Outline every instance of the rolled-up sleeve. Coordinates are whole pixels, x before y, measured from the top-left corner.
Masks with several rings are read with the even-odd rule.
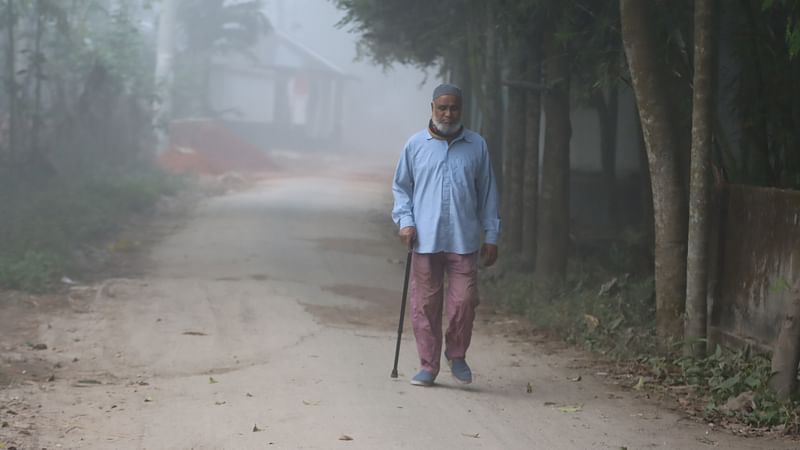
[[[501,223],[499,215],[499,196],[493,170],[487,148],[484,141],[483,148],[480,176],[477,182],[477,186],[480,218],[484,233],[484,239],[486,243],[498,245],[501,228]]]
[[[393,180],[392,188],[394,199],[394,206],[392,212],[392,218],[396,225],[400,228],[415,226],[413,203],[413,195],[414,185],[413,172],[410,159],[409,145],[407,144],[398,162]]]

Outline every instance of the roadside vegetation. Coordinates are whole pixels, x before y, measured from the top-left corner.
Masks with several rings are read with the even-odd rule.
[[[0,91],[0,205],[0,288],[40,293],[55,288],[62,278],[78,277],[102,263],[106,243],[135,215],[149,212],[162,196],[176,194],[183,181],[160,171],[154,164],[153,125],[150,111],[154,85],[151,71],[153,30],[147,28],[147,18],[153,15],[152,2],[124,2],[85,0],[66,2],[51,0],[7,0],[0,3],[0,45],[3,49],[3,87]]]
[[[683,407],[712,422],[732,420],[754,427],[780,427],[797,434],[797,368],[800,361],[800,285],[794,270],[777,322],[760,326],[780,331],[776,338],[760,336],[760,345],[773,347],[772,355],[761,355],[753,348],[723,349],[709,344],[709,284],[719,273],[721,228],[761,213],[749,210],[732,219],[722,214],[727,196],[735,186],[754,192],[779,192],[794,201],[800,175],[797,147],[799,125],[797,78],[800,73],[800,9],[797,1],[745,0],[739,2],[671,1],[504,0],[496,2],[450,0],[431,3],[420,0],[333,0],[346,14],[340,25],[359,35],[361,56],[383,65],[401,63],[437,71],[443,78],[461,85],[466,97],[465,126],[479,131],[486,140],[502,194],[502,266],[487,272],[482,281],[484,294],[543,329],[619,363],[638,376],[630,385],[644,390],[651,386],[674,394]],[[769,256],[778,260],[798,235],[790,230]],[[764,235],[784,219],[762,220],[748,232]],[[621,172],[620,157],[637,166],[635,178],[627,179]],[[575,156],[596,161],[586,168],[572,162],[575,144],[581,145]],[[636,143],[638,156],[623,157],[623,141]],[[586,116],[593,115],[597,131],[588,130]],[[793,215],[789,201],[774,208]],[[624,121],[624,111],[634,111],[634,120]],[[591,135],[594,144],[579,143]]]
[[[178,114],[213,116],[215,112],[204,109],[212,53],[245,50],[258,34],[270,28],[260,12],[262,1],[230,2],[220,0],[73,0],[1,0],[0,5],[0,79],[0,247],[0,288],[39,292],[55,288],[62,278],[76,277],[102,263],[104,254],[128,245],[108,245],[116,234],[136,216],[152,210],[163,196],[174,195],[186,185],[186,179],[163,172],[155,164],[161,135],[166,135],[171,112],[163,105],[170,103]],[[177,73],[156,82],[155,62],[172,61],[172,57],[155,57],[164,35],[175,35],[175,45],[169,51],[189,73]],[[168,6],[179,10],[179,21],[159,23],[159,13]]]
[[[80,277],[80,270],[86,270],[85,264],[75,264],[88,247],[108,247],[107,241],[136,215],[146,213],[154,207],[162,196],[176,194],[184,184],[183,179],[149,167],[130,168],[130,173],[119,176],[97,176],[73,181],[58,177],[35,183],[14,180],[12,176],[4,177],[0,183],[0,202],[4,210],[0,218],[0,277],[0,287],[40,293],[51,288],[63,277]]]
[[[518,261],[502,261],[497,269],[483,273],[481,277],[481,296],[504,311],[524,317],[536,330],[592,353],[598,357],[598,363],[620,379],[628,388],[662,395],[692,416],[745,435],[756,435],[772,431],[795,435],[800,434],[800,403],[796,397],[781,400],[769,385],[772,373],[770,356],[751,347],[731,349],[718,346],[706,356],[696,357],[684,351],[689,342],[676,343],[666,350],[660,349],[655,327],[654,281],[651,274],[623,264],[633,262],[636,257],[621,258],[623,252],[616,250],[603,258],[571,259],[565,281],[557,286],[541,284],[517,269]],[[626,248],[628,254],[634,253],[632,248]]]

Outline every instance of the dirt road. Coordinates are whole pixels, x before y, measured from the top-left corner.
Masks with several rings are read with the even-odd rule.
[[[389,379],[402,280],[403,249],[389,237],[387,178],[381,173],[365,176],[320,175],[277,178],[248,191],[203,200],[187,223],[150,250],[144,276],[108,280],[99,285],[75,290],[68,305],[50,315],[40,314],[33,342],[45,343],[47,350],[5,348],[5,356],[16,354],[20,361],[30,357],[53,367],[53,379],[29,379],[0,391],[0,421],[23,432],[32,448],[129,449],[640,449],[746,449],[793,448],[791,442],[737,438],[690,421],[609,384],[580,361],[584,356],[567,350],[557,353],[539,344],[522,341],[507,333],[511,320],[481,309],[469,358],[477,380],[469,387],[458,386],[443,372],[438,388],[417,388],[407,382],[417,367],[411,330],[405,330],[399,380]]]

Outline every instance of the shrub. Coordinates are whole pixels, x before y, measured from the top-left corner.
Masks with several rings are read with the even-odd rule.
[[[13,289],[18,289],[30,292],[41,292],[47,289],[52,280],[61,273],[62,265],[61,258],[51,253],[35,251],[27,251],[20,259],[8,258],[0,259],[0,285]]]
[[[26,180],[6,178],[0,185],[0,202],[5,206],[0,220],[0,287],[36,291],[44,289],[69,266],[75,249],[92,242],[100,241],[109,237],[134,214],[145,212],[155,204],[162,195],[173,195],[183,187],[183,179],[153,169],[139,168],[121,176],[103,175],[84,180],[67,180],[56,178],[35,185]]]
[[[489,299],[512,313],[527,316],[535,327],[557,334],[569,342],[626,362],[633,362],[638,369],[651,374],[663,385],[692,386],[695,393],[693,398],[705,407],[701,414],[709,420],[728,419],[759,428],[783,426],[787,433],[800,434],[800,405],[795,401],[780,401],[767,385],[772,372],[769,356],[752,352],[748,349],[733,351],[720,348],[704,358],[682,356],[681,347],[689,342],[678,343],[666,353],[656,350],[654,280],[649,275],[615,276],[607,269],[609,265],[596,260],[592,262],[585,260],[571,261],[566,282],[560,285],[543,285],[535,283],[531,274],[509,271],[507,267],[501,267],[493,274],[482,274],[481,289]],[[745,405],[738,408],[727,407],[728,401],[742,395],[746,400]]]

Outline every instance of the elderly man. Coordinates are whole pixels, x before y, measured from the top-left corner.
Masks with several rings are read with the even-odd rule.
[[[406,144],[397,166],[393,182],[394,206],[392,213],[393,219],[400,229],[399,235],[403,243],[414,250],[411,271],[411,316],[421,368],[411,381],[413,385],[432,386],[439,372],[442,343],[442,320],[443,302],[447,314],[448,326],[445,336],[445,356],[456,380],[464,384],[472,382],[472,372],[464,359],[471,340],[475,309],[479,302],[477,287],[478,257],[482,257],[484,266],[491,266],[496,261],[500,221],[498,214],[498,194],[486,142],[479,134],[461,126],[462,91],[454,85],[444,83],[434,90],[428,127],[412,136]],[[444,281],[445,275],[448,280],[446,290]]]

